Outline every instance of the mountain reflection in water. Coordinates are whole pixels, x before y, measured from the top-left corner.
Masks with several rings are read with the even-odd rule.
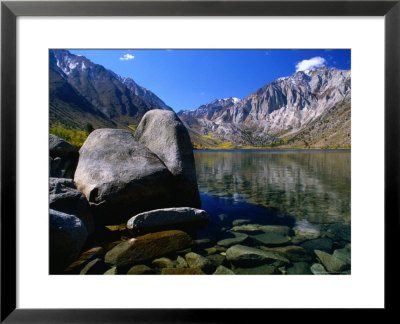
[[[350,168],[351,170],[350,150],[250,150],[208,151],[199,150],[194,152],[199,190],[209,196],[224,197],[232,202],[241,201],[254,205],[259,205],[273,209],[278,213],[293,217],[298,222],[305,220],[309,223],[319,224],[340,223],[350,223],[351,181]],[[203,208],[207,209],[208,201],[203,201]],[[211,203],[210,208],[221,208]],[[209,213],[215,213],[211,209]]]

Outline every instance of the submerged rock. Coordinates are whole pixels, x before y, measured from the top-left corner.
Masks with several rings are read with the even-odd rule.
[[[274,252],[278,253],[282,255],[286,258],[293,262],[310,261],[311,261],[312,257],[309,253],[308,251],[301,247],[300,246],[290,245],[290,246],[271,248],[260,246],[260,249],[270,252]]]
[[[175,261],[175,267],[178,268],[187,268],[188,266],[188,265],[185,259],[181,256],[177,256],[177,259]]]
[[[101,257],[103,254],[103,248],[101,247],[95,247],[93,248],[88,250],[84,252],[80,255],[79,259],[75,261],[67,267],[64,271],[64,272],[69,273],[79,273],[81,269],[87,262],[92,260],[95,258]]]
[[[220,266],[219,265],[213,274],[216,275],[235,275],[235,273],[231,270],[221,265]]]
[[[314,251],[318,258],[324,266],[326,270],[332,273],[337,273],[348,269],[349,268],[349,264],[334,256],[327,253],[323,251],[317,250]]]
[[[175,177],[176,183],[175,193],[182,205],[200,208],[201,204],[197,183],[194,157],[193,150],[189,134],[186,128],[177,115],[172,111],[158,109],[154,109],[147,112],[143,117],[136,130],[135,135],[136,140],[148,148],[160,158]]]
[[[287,269],[287,274],[290,275],[307,275],[312,274],[311,270],[310,269],[310,264],[309,264],[306,262],[296,262],[292,264],[294,265],[293,266]]]
[[[318,227],[314,226],[303,221],[304,222],[298,222],[298,224],[293,228],[295,235],[299,241],[301,239],[306,240],[310,240],[319,238],[321,235],[321,233]]]
[[[310,268],[311,272],[315,275],[329,275],[329,274],[322,265],[318,263],[314,263]]]
[[[214,267],[215,268],[216,268],[221,265],[225,264],[226,260],[225,256],[223,256],[219,254],[214,254],[206,257],[211,263]]]
[[[279,234],[285,236],[289,234],[290,230],[290,228],[286,226],[276,225],[270,225],[250,224],[244,224],[246,225],[235,226],[231,229],[232,231],[245,232],[251,232],[249,233],[256,232],[272,233]]]
[[[236,219],[232,221],[232,226],[237,226],[249,223],[252,222],[248,219]]]
[[[171,268],[175,267],[175,262],[168,258],[164,257],[160,258],[159,258],[152,261],[152,265],[156,267],[157,268]]]
[[[50,273],[60,272],[66,268],[73,261],[78,257],[81,249],[87,239],[88,233],[85,225],[78,217],[50,209],[49,214],[50,222],[49,220],[50,230],[49,240],[50,250]]]
[[[205,274],[201,269],[197,268],[163,268],[161,272],[162,275],[205,275]]]
[[[337,239],[341,240],[350,241],[351,239],[351,225],[347,224],[336,223],[334,224],[329,225],[326,232],[327,236],[333,239]]]
[[[290,241],[290,237],[275,233],[271,232],[273,233],[266,233],[253,236],[251,236],[251,240],[252,239],[256,242],[261,244],[273,246],[280,245],[284,245],[289,243]]]
[[[331,252],[333,244],[333,242],[331,239],[327,238],[317,238],[319,239],[310,240],[300,244],[300,246],[309,251],[312,252],[315,250],[321,250],[327,252]]]
[[[193,252],[192,252],[185,254],[185,258],[189,267],[192,268],[196,268],[200,269],[204,272],[206,273],[210,273],[215,270],[215,268],[209,259],[206,258],[200,255]]]
[[[218,241],[217,244],[218,245],[226,247],[230,247],[229,246],[241,243],[247,239],[248,237],[248,235],[247,234],[239,233],[231,233],[235,236],[232,238],[228,238]]]
[[[229,248],[226,252],[226,256],[227,260],[234,264],[238,266],[249,267],[253,266],[267,263],[271,263],[275,261],[281,261],[285,263],[289,263],[290,261],[284,257],[277,253],[264,251],[259,249],[254,248],[241,245],[236,245]]]
[[[249,268],[237,268],[234,270],[235,274],[240,275],[267,275],[278,274],[278,271],[276,267],[271,265],[263,265],[261,266]]]
[[[91,261],[87,264],[85,266],[80,272],[81,275],[98,274],[103,274],[110,269],[110,267],[106,265],[102,259],[98,258],[95,259]]]
[[[128,270],[127,274],[129,275],[146,274],[153,274],[155,273],[154,270],[149,267],[145,265],[135,265]]]
[[[334,256],[350,265],[351,263],[351,249],[349,245],[347,245],[347,246],[341,249],[338,249],[334,251],[333,256]]]
[[[185,248],[190,245],[192,241],[191,237],[182,231],[176,230],[169,231],[165,231],[147,234],[122,242],[106,253],[105,258],[106,263],[119,266],[132,264],[151,259]]]
[[[113,267],[111,268],[104,273],[104,275],[116,275],[118,274],[118,270],[117,267]]]
[[[153,228],[160,228],[173,225],[186,224],[203,224],[209,221],[209,216],[207,212],[203,210],[187,207],[182,207],[178,208],[169,208],[153,210],[136,215],[129,219],[126,226],[130,230],[147,230]]]

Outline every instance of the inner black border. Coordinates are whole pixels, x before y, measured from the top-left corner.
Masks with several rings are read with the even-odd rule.
[[[400,123],[400,0],[390,1],[276,1],[184,1],[90,1],[69,2],[53,1],[1,1],[1,224],[1,296],[1,322],[12,323],[146,323],[150,322],[169,323],[207,323],[247,321],[271,321],[273,317],[267,316],[277,314],[277,309],[108,309],[16,309],[16,133],[16,17],[21,16],[385,16],[385,306],[384,311],[395,310],[397,305],[396,290],[399,282],[395,262],[398,257],[398,243],[400,223],[399,161],[400,151],[399,131]],[[306,316],[305,321],[324,320],[324,318]],[[189,299],[195,292],[189,288],[185,293]],[[284,317],[273,321],[289,321],[288,313]],[[220,293],[223,299],[223,292],[217,288],[210,293]],[[296,315],[304,314],[298,309],[292,309]],[[238,298],[247,298],[243,293],[238,292]],[[371,293],[366,282],[366,294]],[[371,177],[377,171],[371,170]],[[373,254],[370,263],[375,262]],[[372,147],[370,154],[374,154]],[[338,309],[324,309],[329,311]]]

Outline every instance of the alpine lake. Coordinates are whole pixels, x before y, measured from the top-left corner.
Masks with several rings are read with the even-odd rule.
[[[202,202],[202,208],[210,214],[210,222],[197,232],[197,243],[191,250],[204,256],[226,256],[226,250],[236,245],[238,257],[238,266],[224,264],[228,268],[236,274],[350,274],[351,254],[351,150],[294,150],[194,150],[197,179]],[[284,257],[272,263],[264,264],[257,255],[257,251],[272,253]],[[244,254],[246,261],[255,261],[241,264],[240,259]]]

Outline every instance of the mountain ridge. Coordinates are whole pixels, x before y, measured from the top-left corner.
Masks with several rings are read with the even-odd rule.
[[[222,143],[229,143],[233,146],[241,147],[246,146],[259,146],[264,147],[269,145],[284,146],[299,132],[303,130],[316,121],[329,115],[329,111],[335,107],[345,104],[349,108],[351,97],[351,71],[323,67],[311,70],[297,72],[291,76],[279,78],[267,84],[240,100],[222,105],[217,99],[194,110],[179,111],[178,115],[190,130],[200,136],[213,139]],[[316,144],[319,140],[313,142],[316,147],[335,145],[339,147],[350,147],[351,137],[347,136],[340,143],[334,144],[324,140],[325,145]],[[197,147],[203,147],[202,143],[196,143]],[[349,133],[349,125],[344,132]]]
[[[144,114],[151,109],[162,109],[173,110],[153,93],[135,83],[135,91],[130,86],[123,83],[122,77],[100,65],[92,62],[86,57],[72,54],[67,50],[49,50],[50,72],[49,76],[50,82],[50,126],[63,126],[69,128],[83,128],[86,123],[91,123],[96,127],[116,127],[127,128],[131,125],[137,125]],[[74,105],[74,102],[80,102],[82,105]]]

